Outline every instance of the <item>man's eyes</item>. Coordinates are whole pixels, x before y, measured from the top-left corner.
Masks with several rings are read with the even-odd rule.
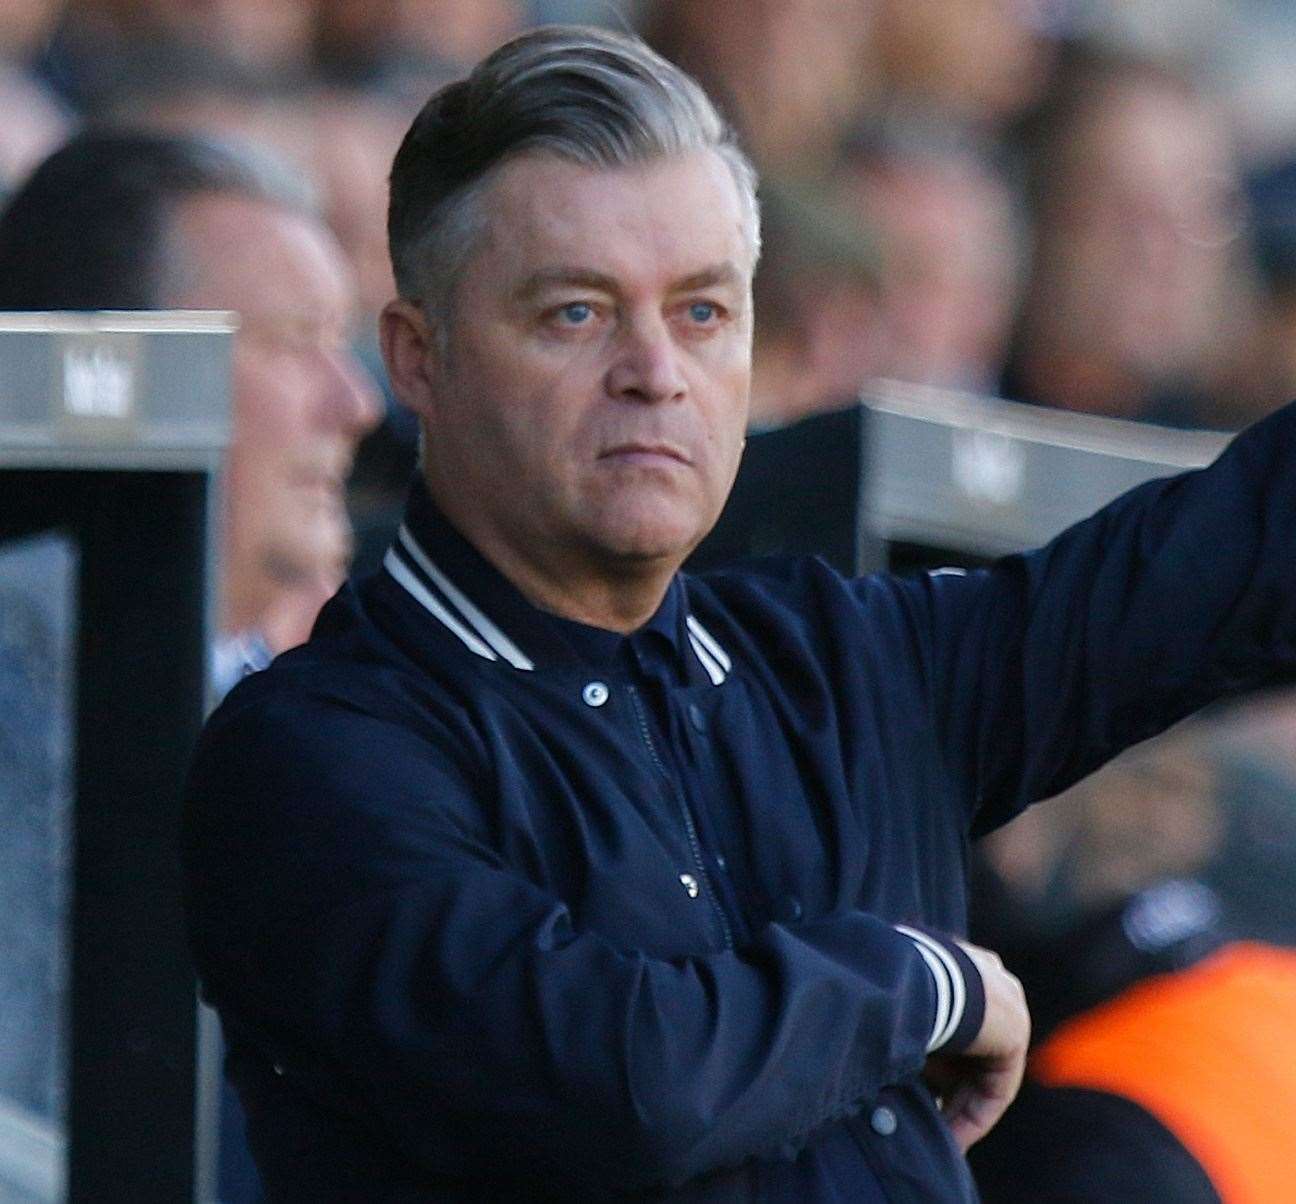
[[[577,301],[568,303],[562,306],[559,311],[559,316],[564,323],[575,326],[586,324],[594,315],[594,307],[589,303]]]
[[[547,311],[546,320],[559,327],[570,329],[589,326],[599,317],[600,307],[594,302],[577,300],[561,303]],[[683,318],[688,324],[698,327],[708,327],[718,325],[728,312],[720,303],[709,300],[691,300],[675,310],[677,318]]]

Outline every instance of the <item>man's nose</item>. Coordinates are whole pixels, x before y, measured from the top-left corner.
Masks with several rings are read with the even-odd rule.
[[[383,404],[377,387],[367,371],[348,348],[329,349],[324,354],[327,366],[328,379],[323,400],[331,423],[357,439],[375,427],[383,415]]]
[[[615,346],[614,357],[606,377],[606,387],[612,396],[632,401],[655,403],[679,399],[687,390],[679,349],[666,322],[661,319],[648,319],[629,326],[622,332]]]

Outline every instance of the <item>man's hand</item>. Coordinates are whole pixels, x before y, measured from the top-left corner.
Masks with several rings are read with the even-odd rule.
[[[974,962],[982,978],[985,995],[985,1012],[982,1026],[970,1046],[956,1054],[935,1053],[928,1059],[924,1076],[941,1101],[942,1112],[959,1146],[964,1152],[994,1126],[1017,1093],[1023,1077],[1030,1036],[1030,1017],[1020,981],[1006,970],[996,953],[960,940],[960,946]]]

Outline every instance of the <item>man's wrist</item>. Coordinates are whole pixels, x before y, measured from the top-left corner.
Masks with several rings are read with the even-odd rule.
[[[954,1053],[961,1051],[974,1041],[983,1023],[985,1010],[985,993],[980,973],[972,960],[957,942],[943,935],[907,925],[895,925],[895,930],[910,939],[931,973],[936,993],[936,1011],[931,1037],[927,1046],[927,1053],[939,1051]]]

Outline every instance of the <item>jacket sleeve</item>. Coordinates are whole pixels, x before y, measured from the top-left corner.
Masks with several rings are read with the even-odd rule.
[[[598,1194],[674,1182],[751,1157],[791,1156],[812,1130],[921,1070],[941,1007],[927,949],[874,917],[850,912],[793,929],[772,924],[744,951],[665,961],[626,950],[575,924],[571,910],[493,852],[472,783],[451,746],[333,704],[296,696],[248,708],[208,728],[191,776],[185,844],[190,933],[205,995],[315,1106],[367,1119],[414,1162],[448,1176],[475,1177],[483,1166],[507,1166]],[[952,1047],[967,1042],[980,1020],[971,1006]]]
[[[990,569],[965,575],[934,573],[906,586],[915,623],[926,627],[930,699],[937,732],[955,777],[970,784],[967,800],[981,832],[1003,822],[1032,801],[1052,796],[1120,751],[1212,701],[1296,677],[1296,407],[1288,406],[1239,435],[1210,467],[1137,487],[1035,552],[1006,558]]]

